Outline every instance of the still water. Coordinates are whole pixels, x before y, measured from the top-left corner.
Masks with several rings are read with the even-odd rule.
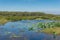
[[[53,35],[44,33],[42,32],[35,32],[39,29],[36,28],[37,25],[35,25],[36,23],[41,22],[53,22],[50,20],[21,20],[23,21],[10,22],[7,23],[3,25],[0,25],[0,40],[60,40],[60,36],[57,36],[56,34],[56,39],[53,38]],[[35,30],[30,31],[28,30],[31,26],[32,27],[33,25]],[[13,38],[13,36],[14,36],[14,37]]]

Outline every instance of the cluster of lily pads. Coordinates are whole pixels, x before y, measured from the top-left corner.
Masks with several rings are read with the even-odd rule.
[[[49,22],[43,23],[39,22],[37,27],[40,28],[51,28],[56,27],[60,27],[60,22]]]
[[[43,28],[41,29],[48,28],[60,27],[60,21],[55,21],[53,22],[39,22],[35,24],[33,25],[35,26],[30,27],[29,30],[33,30],[35,27],[39,29]]]

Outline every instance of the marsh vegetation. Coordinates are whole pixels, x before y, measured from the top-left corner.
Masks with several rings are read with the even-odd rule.
[[[43,12],[2,12],[1,10],[0,15],[0,19],[1,23],[0,21],[0,24],[3,23],[10,21],[14,21],[27,20],[41,20],[45,19],[50,20],[60,20],[60,15],[47,14]],[[3,18],[4,21],[5,22],[1,21]]]
[[[60,30],[60,15],[46,14],[42,12],[0,12],[0,30],[1,30],[0,33],[1,36],[4,36],[4,35],[9,35],[9,37],[16,39],[15,38],[20,38],[22,35],[24,35],[24,37],[27,37],[25,35],[30,36],[33,34],[34,37],[36,37],[38,39],[40,37],[41,38],[41,36],[43,36],[43,35],[46,36],[46,34],[49,34],[49,37],[50,37],[50,35],[53,35],[53,38],[56,38],[56,35],[60,35],[60,31],[59,31]],[[35,34],[35,33],[39,33],[39,37],[37,36],[38,34]],[[2,25],[1,24],[4,24],[4,26]],[[40,35],[40,33],[43,33]],[[48,36],[47,36],[48,39]],[[47,33],[45,34],[45,33]],[[3,34],[5,34],[3,35]],[[24,35],[24,34],[26,34]],[[36,35],[36,36],[35,36]],[[43,37],[42,38],[43,38]],[[43,39],[42,39],[43,40]]]

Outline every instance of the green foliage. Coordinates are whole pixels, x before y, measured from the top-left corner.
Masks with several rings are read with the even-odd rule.
[[[55,22],[55,26],[57,27],[60,27],[60,22]]]
[[[47,22],[45,23],[39,22],[37,26],[39,28],[51,28],[56,27],[60,27],[60,22]]]
[[[45,28],[45,27],[44,23],[40,22],[39,22],[37,26],[39,27],[37,28]]]
[[[29,31],[34,30],[33,27],[31,27],[28,29]]]

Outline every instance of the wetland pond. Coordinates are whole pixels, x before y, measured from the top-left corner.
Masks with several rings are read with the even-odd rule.
[[[47,34],[43,32],[37,32],[37,30],[39,30],[37,27],[36,23],[41,22],[45,22],[43,23],[48,22],[53,22],[50,20],[23,20],[19,21],[13,22],[8,22],[3,25],[0,25],[0,40],[60,40],[60,36],[58,35],[56,35],[56,39],[54,39],[52,34]],[[30,27],[34,27],[34,31],[32,28]],[[28,29],[31,28],[31,30]],[[41,28],[40,30],[42,30]]]

